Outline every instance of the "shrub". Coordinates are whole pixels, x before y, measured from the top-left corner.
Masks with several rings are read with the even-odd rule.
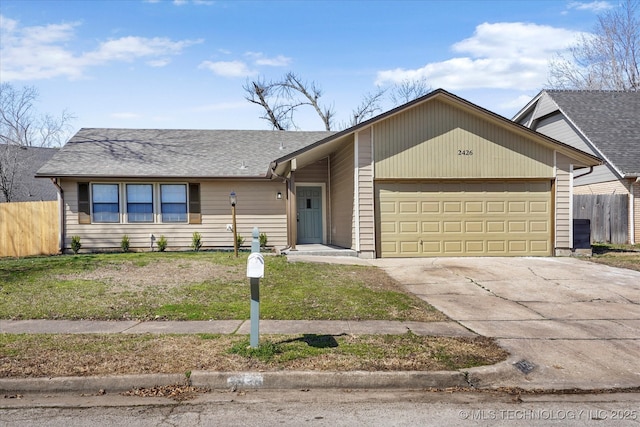
[[[163,252],[166,250],[167,244],[167,240],[164,235],[161,235],[157,242],[158,251]]]
[[[237,247],[239,248],[244,244],[245,240],[246,239],[242,236],[238,234],[237,237]]]
[[[125,234],[122,238],[121,243],[121,248],[123,252],[128,252],[130,248],[130,243],[128,235]]]
[[[77,254],[81,248],[82,246],[81,242],[80,241],[80,236],[76,235],[74,236],[72,236],[71,244],[71,248],[75,255],[76,254]]]
[[[266,233],[260,233],[259,236],[260,247],[265,248],[267,244],[268,239]]]
[[[198,232],[194,232],[192,236],[192,240],[191,247],[194,251],[199,251],[202,246],[201,234]]]

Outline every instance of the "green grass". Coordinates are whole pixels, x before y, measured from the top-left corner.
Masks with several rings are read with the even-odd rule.
[[[505,359],[507,353],[496,345],[494,340],[481,337],[473,338],[433,337],[420,336],[410,333],[400,335],[263,335],[257,348],[250,348],[248,337],[240,335],[194,334],[190,335],[108,334],[47,335],[43,334],[0,334],[0,378],[47,377],[159,373],[186,373],[198,370],[227,372],[248,371],[312,370],[321,371],[405,371],[454,370],[495,363]]]
[[[250,289],[246,275],[246,252],[236,258],[230,253],[213,252],[158,252],[77,255],[15,259],[0,259],[0,319],[83,319],[122,320],[126,319],[209,320],[248,319],[250,315]],[[382,271],[373,267],[301,263],[288,263],[284,257],[265,256],[265,277],[260,284],[261,318],[287,320],[305,319],[376,320],[445,320],[444,316],[415,296],[406,292]]]

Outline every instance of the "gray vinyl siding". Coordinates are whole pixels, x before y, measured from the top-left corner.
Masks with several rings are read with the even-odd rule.
[[[347,248],[352,248],[354,239],[354,147],[353,142],[349,142],[333,153],[330,159],[331,168],[330,173],[331,190],[330,207],[332,213],[330,227],[330,235],[332,244]]]
[[[71,236],[80,235],[83,249],[92,250],[106,250],[119,248],[123,235],[129,235],[131,250],[148,250],[150,246],[150,237],[152,233],[157,240],[163,234],[168,240],[168,249],[182,250],[190,248],[193,232],[199,232],[202,236],[203,248],[228,248],[233,246],[233,234],[225,229],[227,225],[232,223],[229,193],[234,190],[237,195],[236,218],[238,233],[245,238],[245,245],[250,246],[253,227],[258,226],[261,233],[267,233],[269,246],[286,246],[286,224],[285,199],[278,200],[276,196],[277,192],[285,193],[285,184],[268,181],[260,182],[234,181],[200,182],[200,191],[202,220],[202,224],[172,223],[108,223],[78,224],[77,181],[64,179],[61,184],[64,191],[65,215],[65,249],[70,247]],[[112,181],[108,182],[130,183],[134,181]],[[125,208],[121,199],[121,213]]]
[[[556,159],[555,206],[555,246],[556,250],[569,249],[573,247],[572,223],[572,198],[571,159],[557,152]]]
[[[585,169],[578,170],[575,172],[574,187],[595,184],[605,182],[614,181],[619,179],[618,175],[614,172],[608,164],[602,164],[604,165],[595,166],[592,172],[586,175],[582,176],[577,175],[584,173],[590,169]]]
[[[560,141],[575,148],[576,148],[593,155],[597,155],[590,145],[575,129],[566,119],[562,114],[558,113],[540,120],[534,128],[538,132]]]
[[[358,186],[358,191],[356,203],[358,203],[359,227],[360,252],[373,255],[375,251],[375,222],[373,166],[372,137],[372,128],[370,127],[358,133],[358,159],[356,159]]]
[[[546,93],[540,98],[537,104],[535,110],[533,119],[547,115],[559,109],[557,105]]]

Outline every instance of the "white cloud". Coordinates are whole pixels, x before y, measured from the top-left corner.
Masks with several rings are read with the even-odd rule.
[[[594,1],[585,3],[585,2],[574,1],[567,4],[567,9],[585,10],[597,13],[614,8],[614,5],[606,1]]]
[[[180,54],[187,47],[203,41],[201,40],[191,40],[173,41],[167,38],[147,38],[130,36],[101,42],[95,50],[78,54],[68,49],[66,44],[75,38],[75,30],[79,23],[50,24],[43,26],[21,27],[17,21],[0,16],[0,55],[1,59],[0,70],[3,80],[28,80],[43,79],[62,76],[74,79],[83,77],[87,68],[106,64],[116,61],[125,61],[129,62],[145,57],[149,65],[156,67],[168,64],[169,60],[168,56]]]
[[[406,69],[400,68],[378,71],[376,84],[396,83],[406,80],[425,78],[432,87],[440,87],[450,90],[485,88],[529,90],[541,87],[547,81],[548,61],[556,52],[563,51],[577,37],[578,33],[563,29],[542,25],[523,23],[484,23],[477,26],[473,36],[454,44],[451,50],[462,55],[444,61],[429,63],[417,69]]]
[[[220,61],[216,62],[208,61],[203,61],[199,66],[199,68],[207,69],[218,75],[226,77],[245,77],[258,74],[255,70],[251,70],[245,62],[235,60],[237,61]]]
[[[292,59],[283,55],[279,55],[275,57],[267,57],[261,52],[248,52],[244,55],[250,58],[254,61],[256,65],[269,66],[279,67],[283,67],[287,66],[291,63]]]

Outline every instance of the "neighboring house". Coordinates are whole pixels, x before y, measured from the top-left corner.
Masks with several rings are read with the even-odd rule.
[[[36,179],[34,175],[39,168],[49,160],[59,150],[55,148],[25,147],[12,145],[0,144],[0,202],[50,201],[57,199],[57,190],[55,186],[50,180]],[[5,193],[10,193],[8,201]]]
[[[36,175],[55,179],[61,188],[64,207],[64,249],[68,251],[72,235],[80,236],[83,248],[93,250],[118,248],[123,235],[129,235],[131,248],[150,248],[150,235],[167,237],[169,248],[189,248],[193,231],[201,233],[204,248],[232,247],[230,193],[237,193],[237,230],[243,236],[248,238],[254,225],[267,234],[269,244],[282,249],[306,243],[330,244],[355,250],[360,257],[483,256],[566,255],[572,250],[571,169],[601,164],[596,157],[528,129],[441,89],[340,132],[82,129]]]
[[[619,214],[628,216],[629,230],[629,243],[640,242],[640,92],[544,90],[535,97],[515,116],[513,120],[529,128],[603,159],[605,164],[588,169],[574,170],[573,175],[573,194],[624,194],[629,196],[628,211]]]

